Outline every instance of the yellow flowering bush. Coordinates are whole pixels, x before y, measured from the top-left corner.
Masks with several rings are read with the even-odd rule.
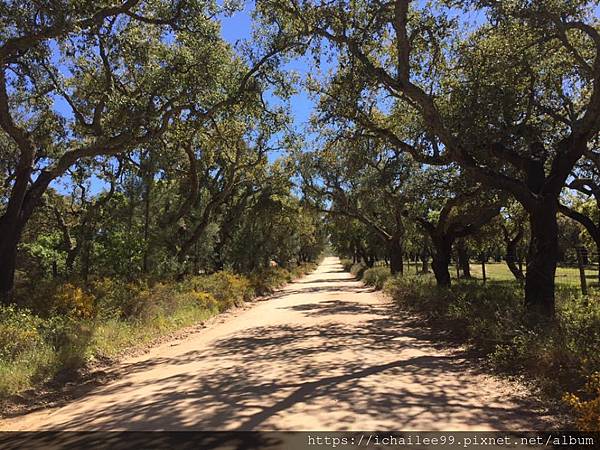
[[[79,287],[69,283],[66,283],[58,287],[53,297],[53,308],[55,313],[71,315],[76,317],[85,318],[89,318],[93,316],[95,311],[94,305],[95,301],[95,297],[91,294],[85,292]]]
[[[40,318],[32,314],[29,310],[23,309],[19,309],[13,305],[7,306],[0,306],[0,360],[10,360],[25,352],[33,349],[42,343],[42,338],[38,329],[42,321]]]
[[[587,380],[585,387],[585,392],[589,395],[590,399],[583,399],[576,395],[571,393],[563,395],[563,401],[572,408],[577,417],[576,422],[576,426],[580,431],[589,432],[596,432],[600,431],[600,372],[594,372]]]
[[[202,307],[210,310],[218,308],[218,302],[212,294],[205,292],[194,292],[194,298],[197,303]]]

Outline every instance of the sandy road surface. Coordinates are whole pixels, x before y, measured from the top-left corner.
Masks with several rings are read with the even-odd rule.
[[[4,421],[0,428],[16,430],[52,429],[121,430],[251,430],[511,430],[544,428],[544,423],[525,398],[516,394],[512,385],[477,372],[459,350],[451,351],[439,347],[413,322],[390,313],[391,304],[342,271],[337,258],[327,258],[316,272],[289,286],[270,299],[261,302],[222,323],[217,323],[179,342],[161,345],[143,356],[123,361],[126,374],[61,408],[38,412]]]

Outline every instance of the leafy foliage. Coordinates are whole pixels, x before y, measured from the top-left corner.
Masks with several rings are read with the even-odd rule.
[[[46,285],[47,293],[39,293],[42,297],[52,299],[43,317],[27,309],[12,306],[0,306],[0,397],[13,394],[62,374],[76,371],[95,359],[113,358],[131,346],[145,343],[161,335],[208,318],[260,295],[271,292],[293,278],[303,275],[314,269],[314,264],[306,263],[288,270],[275,267],[244,276],[225,271],[190,277],[180,282],[145,284],[107,278],[97,280],[87,290],[69,283]]]
[[[365,284],[369,286],[373,286],[375,289],[380,290],[384,287],[385,282],[390,278],[391,274],[389,268],[384,266],[378,266],[366,270],[362,276],[362,280]]]
[[[585,388],[586,392],[590,398],[589,400],[582,399],[574,394],[565,394],[563,399],[576,413],[578,417],[576,423],[579,430],[587,432],[596,432],[600,431],[600,372],[596,372],[588,377]]]

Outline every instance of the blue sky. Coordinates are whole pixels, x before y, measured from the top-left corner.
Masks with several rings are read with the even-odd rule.
[[[254,1],[244,2],[245,6],[243,10],[236,12],[232,15],[221,19],[222,33],[222,37],[227,41],[233,45],[238,41],[251,38],[252,26],[251,12],[254,6]],[[294,120],[295,126],[302,127],[307,121],[313,108],[314,104],[304,90],[300,89],[298,93],[291,98],[291,110]],[[308,58],[299,58],[286,65],[284,69],[296,71],[302,75],[305,75],[309,66]]]
[[[251,13],[254,6],[254,0],[242,1],[243,8],[228,16],[220,17],[222,37],[234,47],[241,41],[251,39],[252,35],[252,22]],[[307,129],[307,124],[315,105],[306,91],[302,86],[298,86],[298,93],[291,98],[290,105],[294,128],[298,132],[303,133],[308,137],[312,136]],[[309,55],[308,57],[297,58],[285,65],[284,69],[298,72],[301,76],[306,75],[313,62]],[[484,12],[480,11],[461,12],[457,11],[457,15],[461,16],[463,20],[470,22],[475,26],[484,20]],[[55,97],[55,106],[60,112],[68,116],[70,112],[68,105],[59,97]],[[103,189],[103,184],[98,180],[92,180],[92,192],[97,192]],[[278,100],[274,96],[267,95],[267,99],[275,104]],[[276,152],[270,155],[270,160],[276,159],[282,153]],[[54,186],[61,190],[60,186],[55,183]],[[600,6],[595,9],[596,14]],[[422,3],[426,0],[418,0]]]
[[[221,29],[222,37],[234,47],[237,43],[244,40],[250,39],[252,34],[252,22],[251,13],[254,6],[254,1],[244,2],[244,8],[236,12],[229,16],[221,17]],[[293,119],[294,129],[300,132],[305,129],[314,106],[314,102],[309,97],[305,90],[298,86],[298,93],[293,96],[290,101],[291,114]],[[285,70],[292,70],[297,72],[301,75],[306,75],[310,63],[307,58],[302,57],[295,60],[285,65]],[[68,104],[59,96],[55,96],[54,101],[55,108],[62,114],[68,117],[71,113]],[[90,192],[92,195],[102,191],[107,187],[105,183],[95,177],[91,181]],[[70,190],[62,184],[68,181],[68,177],[63,177],[52,183],[53,187],[66,193]],[[281,156],[281,152],[274,152],[268,157],[272,161]],[[266,95],[269,101],[277,102],[277,99],[272,96]]]

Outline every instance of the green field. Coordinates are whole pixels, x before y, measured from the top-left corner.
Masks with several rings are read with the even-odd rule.
[[[495,263],[486,263],[486,275],[488,280],[499,281],[516,281],[505,262]],[[560,285],[579,286],[580,282],[579,269],[574,267],[558,267],[556,275],[556,283]],[[598,287],[598,267],[588,266],[586,269],[586,276],[588,287]],[[471,263],[471,276],[476,279],[482,279],[482,268],[480,263]],[[409,274],[415,272],[415,265],[412,261],[406,269]],[[451,265],[449,269],[453,277],[456,277],[456,265]],[[417,267],[421,269],[420,262]],[[525,267],[522,268],[525,272]]]

